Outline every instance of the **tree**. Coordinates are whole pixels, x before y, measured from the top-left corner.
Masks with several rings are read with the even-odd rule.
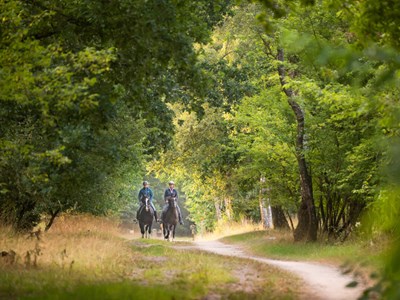
[[[341,47],[349,44],[346,34],[346,24],[333,18],[331,12],[296,8],[286,20],[274,21],[274,33],[264,34],[262,29],[244,16],[256,15],[258,6],[247,6],[235,12],[235,16],[227,19],[224,28],[229,28],[229,55],[223,57],[230,60],[240,59],[243,64],[264,61],[260,66],[255,64],[247,68],[258,74],[264,73],[262,81],[248,77],[258,84],[258,90],[269,89],[278,86],[289,94],[289,107],[294,108],[300,125],[298,132],[297,154],[301,162],[308,161],[308,167],[299,168],[304,171],[309,192],[318,195],[318,211],[315,211],[313,199],[310,206],[313,223],[312,237],[303,237],[311,240],[315,239],[317,225],[321,225],[321,232],[336,238],[340,235],[344,238],[360,216],[362,211],[373,198],[378,181],[377,166],[381,157],[371,142],[376,132],[376,122],[380,115],[374,115],[374,111],[359,113],[360,102],[353,99],[352,92],[341,92],[349,90],[346,84],[352,83],[352,74],[344,74],[334,78],[335,71],[344,65],[334,61],[329,67],[319,69],[310,59],[318,54],[318,48],[322,50],[331,38],[336,40]],[[242,99],[237,106],[243,108],[243,115],[250,115],[235,131],[241,131],[241,125],[249,138],[236,141],[242,143],[246,140],[249,144],[235,145],[244,152],[239,152],[240,171],[247,176],[240,177],[239,172],[233,176],[245,180],[248,187],[248,177],[253,174],[252,180],[257,182],[261,174],[276,173],[276,169],[269,168],[267,161],[262,162],[266,149],[260,151],[256,160],[261,162],[256,169],[245,148],[254,149],[256,140],[260,139],[261,132],[253,129],[258,126],[266,130],[264,125],[273,101],[285,100],[272,92],[263,99],[270,106],[265,110],[261,110],[261,118],[254,118],[262,105],[258,100],[256,106],[245,106],[246,101]],[[293,143],[288,143],[296,151],[296,137],[287,133],[297,127],[281,128],[280,135],[293,139]],[[283,53],[284,48],[288,59],[284,62],[280,61],[278,55]],[[325,160],[319,157],[321,147],[325,148]],[[360,127],[354,127],[355,118],[361,118]],[[332,166],[339,170],[334,174],[326,171]],[[322,125],[327,120],[331,120],[332,128]],[[276,75],[284,75],[285,82],[279,81]],[[297,119],[284,114],[291,123]],[[361,157],[362,150],[369,154],[365,159]],[[299,147],[301,140],[306,136],[306,143]],[[345,101],[351,103],[351,107],[343,107]],[[303,127],[302,120],[307,117],[307,123]],[[349,113],[340,118],[346,108]],[[280,122],[281,116],[276,116],[275,122]],[[336,153],[336,157],[326,155],[326,153]],[[263,143],[271,143],[270,139],[264,139]],[[333,133],[332,140],[325,137]],[[335,100],[328,104],[328,97]],[[304,226],[303,232],[307,232],[308,226]],[[370,130],[359,130],[367,126]],[[342,98],[344,102],[334,102]],[[283,178],[288,178],[287,171]],[[303,37],[300,43],[298,36]],[[365,97],[361,94],[354,97],[361,97]],[[338,80],[333,85],[332,80]],[[332,109],[336,104],[338,109]],[[258,174],[252,171],[258,169]],[[343,163],[337,164],[338,159]],[[282,93],[287,98],[288,94]]]
[[[63,51],[62,47],[55,44],[46,46],[41,45],[38,41],[30,38],[28,28],[35,20],[25,23],[23,10],[18,2],[12,1],[2,5],[2,21],[4,25],[1,32],[2,37],[1,58],[2,71],[1,86],[2,94],[0,98],[2,103],[1,110],[2,121],[1,140],[1,190],[1,218],[8,223],[14,224],[19,229],[29,228],[37,222],[40,214],[39,205],[46,207],[44,211],[55,215],[61,210],[56,201],[52,206],[45,205],[50,199],[54,182],[52,176],[63,172],[70,165],[71,160],[66,153],[66,148],[62,140],[66,138],[66,122],[73,126],[91,126],[90,121],[86,119],[98,106],[98,95],[93,90],[100,76],[107,71],[111,62],[115,57],[112,49],[97,51],[88,47],[75,54]],[[75,123],[77,115],[80,115],[83,122]]]
[[[312,184],[312,179],[307,164],[304,153],[305,149],[305,143],[304,139],[305,133],[305,116],[303,110],[295,99],[295,94],[293,90],[287,87],[287,77],[285,68],[283,64],[284,62],[284,51],[282,48],[278,48],[277,53],[277,58],[281,63],[278,67],[278,71],[281,85],[284,92],[288,99],[288,103],[292,109],[296,119],[297,125],[296,148],[296,155],[300,176],[300,182],[302,201],[298,213],[298,224],[294,233],[294,237],[296,241],[306,240],[307,241],[315,241],[317,238],[318,225],[316,216]]]
[[[115,210],[127,203],[132,184],[137,183],[143,175],[145,154],[154,154],[159,147],[167,147],[172,128],[172,113],[165,103],[169,101],[177,101],[179,94],[175,90],[185,90],[199,93],[201,86],[194,83],[202,80],[201,72],[195,67],[196,53],[192,44],[206,42],[211,29],[227,11],[230,2],[221,1],[211,4],[206,1],[197,4],[153,1],[123,1],[90,3],[86,1],[13,1],[0,1],[2,26],[0,47],[1,55],[1,109],[2,125],[0,134],[1,168],[0,184],[1,194],[1,220],[20,229],[29,229],[36,223],[42,213],[50,213],[49,227],[60,212],[72,209],[100,214]]]
[[[365,140],[361,139],[359,145],[355,148],[354,155],[350,155],[349,164],[346,169],[350,171],[345,181],[363,178],[362,172],[368,174],[366,182],[361,189],[354,190],[357,194],[361,191],[362,198],[366,196],[375,200],[372,206],[372,212],[377,211],[374,215],[372,226],[379,227],[393,234],[394,240],[398,240],[398,218],[392,218],[398,214],[398,181],[399,176],[395,177],[393,170],[398,168],[398,161],[395,157],[398,149],[398,101],[394,100],[398,95],[398,75],[399,65],[397,61],[399,46],[399,26],[400,7],[398,1],[378,1],[374,0],[360,1],[326,1],[327,6],[321,6],[314,1],[301,1],[302,4],[310,4],[315,5],[310,9],[336,9],[336,15],[349,24],[347,34],[349,42],[355,44],[356,48],[351,45],[338,48],[331,45],[321,48],[314,44],[314,48],[319,50],[315,52],[313,62],[319,62],[323,69],[330,71],[330,77],[334,74],[336,80],[347,80],[346,84],[350,84],[356,87],[357,93],[361,92],[365,98],[358,108],[362,107],[365,115],[371,114],[368,119],[380,129],[372,132]],[[388,299],[396,299],[399,293],[398,286],[399,262],[398,245],[394,244],[391,258],[387,262],[384,278],[373,290],[382,292],[382,296]],[[262,1],[268,7],[280,7],[277,1]],[[388,170],[385,176],[380,176],[375,173],[379,168]],[[284,4],[292,4],[297,1],[284,1]],[[362,167],[354,169],[354,165]],[[331,67],[335,61],[335,67]]]
[[[174,137],[174,147],[162,154],[159,160],[152,162],[149,167],[149,172],[154,172],[157,177],[164,181],[171,177],[175,178],[185,192],[187,199],[185,204],[189,210],[191,220],[197,223],[200,230],[213,230],[216,221],[225,218],[232,219],[231,191],[229,175],[230,167],[229,160],[233,159],[229,146],[229,139],[226,129],[225,121],[221,117],[221,109],[211,107],[203,105],[204,115],[200,120],[196,113],[185,112],[176,107],[177,118],[176,123],[176,133]]]

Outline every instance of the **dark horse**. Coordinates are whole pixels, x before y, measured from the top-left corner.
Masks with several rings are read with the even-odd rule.
[[[175,237],[175,230],[178,223],[178,214],[177,207],[176,198],[172,197],[168,197],[167,200],[168,204],[168,208],[166,212],[162,221],[163,221],[163,230],[164,238],[167,240],[172,241]]]
[[[150,203],[148,198],[144,197],[142,200],[143,203],[143,207],[142,207],[138,217],[140,229],[141,230],[142,238],[147,237],[145,238],[150,238],[151,234],[152,226],[154,215],[154,211]]]

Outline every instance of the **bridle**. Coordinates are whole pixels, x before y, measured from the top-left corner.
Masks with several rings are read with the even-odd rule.
[[[145,209],[147,213],[150,209],[149,198],[146,197],[145,200]]]
[[[177,204],[176,202],[176,198],[174,197],[170,197],[166,200],[168,200],[168,203],[170,207],[176,208]]]

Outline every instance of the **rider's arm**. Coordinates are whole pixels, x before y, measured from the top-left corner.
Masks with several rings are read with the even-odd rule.
[[[149,193],[150,199],[149,198],[150,202],[152,202],[153,198],[153,193],[151,189],[149,189]]]
[[[142,192],[142,190],[140,190],[138,194],[138,198],[139,204],[141,202]]]
[[[168,189],[166,189],[164,193],[164,201],[167,202],[168,193]]]

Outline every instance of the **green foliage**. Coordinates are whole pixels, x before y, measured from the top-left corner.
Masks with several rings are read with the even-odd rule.
[[[178,91],[185,90],[199,94],[203,79],[196,63],[196,52],[192,44],[207,42],[212,28],[228,10],[230,3],[226,1],[191,3],[148,1],[89,2],[85,1],[1,1],[0,84],[1,93],[0,166],[1,211],[0,221],[12,224],[19,229],[28,229],[37,223],[41,214],[49,214],[53,217],[65,210],[75,210],[101,214],[116,210],[132,199],[132,184],[137,184],[143,176],[146,156],[168,146],[172,130],[172,113],[165,102],[180,101]]]
[[[23,9],[14,2],[10,2],[3,7],[1,19],[6,26],[1,32],[3,45],[0,58],[2,67],[1,84],[2,95],[0,97],[2,122],[0,150],[1,154],[1,181],[2,190],[1,203],[2,211],[1,218],[6,222],[15,224],[17,228],[23,229],[28,228],[37,221],[40,213],[66,209],[79,201],[66,195],[58,198],[59,189],[78,191],[73,189],[68,189],[65,183],[60,180],[71,168],[71,148],[67,140],[72,135],[87,135],[96,122],[89,117],[101,104],[99,96],[94,90],[97,84],[97,78],[107,71],[115,56],[112,49],[98,51],[89,47],[75,53],[67,51],[59,44],[43,45],[29,36],[29,28],[39,21],[39,17],[24,24],[23,14],[10,15],[16,9]]]
[[[220,200],[229,197],[235,219],[244,216],[259,219],[258,202],[260,188],[259,177],[266,177],[272,204],[281,205],[289,212],[294,212],[299,204],[300,194],[296,161],[295,136],[296,126],[282,89],[277,72],[276,52],[278,47],[284,47],[288,58],[285,65],[291,77],[286,87],[296,91],[296,99],[306,113],[306,149],[304,154],[310,165],[322,231],[332,236],[346,237],[348,228],[352,227],[359,219],[361,211],[375,199],[380,178],[379,168],[386,147],[376,147],[384,114],[378,105],[368,104],[369,90],[357,91],[348,86],[361,74],[369,74],[364,84],[378,80],[380,73],[372,70],[374,63],[364,63],[362,72],[352,74],[354,70],[347,63],[347,58],[333,56],[324,62],[324,51],[332,50],[331,43],[344,48],[349,46],[348,33],[349,24],[342,19],[335,18],[334,8],[318,6],[319,10],[295,5],[289,5],[287,18],[273,21],[274,33],[265,34],[262,27],[254,19],[262,9],[259,5],[241,5],[233,10],[234,14],[215,30],[212,45],[203,48],[202,60],[211,62],[215,84],[206,101],[218,105],[225,110],[228,105],[230,114],[221,115],[222,111],[205,112],[202,120],[196,121],[194,114],[189,120],[178,116],[181,120],[178,124],[175,138],[176,142],[170,154],[152,169],[171,174],[185,182],[184,189],[190,194],[188,203],[193,221],[211,224],[220,218]],[[210,117],[217,113],[225,120],[216,132],[210,125]],[[229,76],[221,66],[240,69],[241,77]],[[235,81],[241,85],[228,89],[234,97],[227,97],[226,79]],[[167,161],[173,161],[174,171],[162,169]],[[219,103],[213,99],[213,91],[220,98]],[[230,151],[232,159],[227,159],[225,150]],[[238,92],[242,86],[245,92]]]
[[[398,20],[400,16],[400,5],[398,1],[392,0],[384,2],[375,0],[369,0],[367,1],[358,1],[354,2],[350,1],[341,1],[342,10],[340,12],[346,15],[352,20],[352,29],[359,35],[359,39],[364,43],[377,42],[383,45],[390,45],[400,50],[400,45],[399,41],[400,37],[400,31],[398,27]]]
[[[181,112],[177,106],[177,112],[176,133],[174,141],[174,148],[163,153],[158,161],[152,162],[149,167],[150,171],[155,173],[161,180],[166,181],[170,178],[175,178],[184,191],[187,197],[186,204],[190,213],[190,218],[198,224],[202,224],[205,226],[199,226],[209,230],[213,229],[215,214],[215,205],[225,200],[228,196],[229,183],[227,180],[228,176],[229,166],[234,160],[230,152],[229,143],[229,138],[227,134],[225,122],[221,117],[222,109],[213,108],[203,105],[204,115],[202,119],[198,119],[196,113]],[[224,195],[219,195],[220,191],[224,191]]]
[[[346,169],[348,173],[347,180],[338,185],[339,189],[346,188],[347,181],[349,185],[355,184],[359,186],[353,193],[362,196],[362,201],[375,199],[372,206],[371,228],[391,232],[394,240],[393,251],[391,257],[386,264],[386,271],[382,282],[370,290],[380,293],[387,299],[397,299],[399,294],[398,285],[400,259],[398,248],[399,227],[397,190],[399,184],[397,171],[399,165],[397,159],[398,139],[398,100],[399,44],[399,28],[398,24],[400,9],[398,1],[378,1],[374,0],[360,1],[327,1],[313,5],[312,11],[332,11],[331,15],[342,21],[345,25],[341,31],[344,35],[346,43],[340,43],[331,39],[321,42],[316,33],[324,26],[319,28],[309,35],[301,36],[296,33],[291,35],[290,44],[295,46],[299,54],[310,51],[315,54],[308,59],[309,65],[318,66],[321,71],[320,77],[331,82],[339,82],[344,85],[356,83],[357,91],[352,89],[351,94],[361,95],[365,98],[358,104],[360,108],[354,112],[358,118],[353,120],[351,128],[366,135],[361,140],[357,134],[353,136],[359,143],[350,153],[346,154],[349,160]],[[369,127],[369,133],[364,130],[372,119],[375,129]],[[359,122],[359,116],[365,125],[361,128],[353,126]],[[298,12],[295,6],[291,6],[292,11],[288,13],[289,19],[292,12]],[[357,183],[353,180],[365,178]],[[330,24],[329,28],[338,28]],[[313,42],[312,35],[316,38]],[[386,170],[385,174],[379,173]],[[354,142],[350,139],[349,144]]]
[[[285,87],[296,91],[296,99],[306,112],[306,149],[304,153],[311,168],[314,184],[314,194],[319,200],[319,216],[323,231],[328,232],[343,231],[347,226],[355,224],[363,207],[375,198],[376,186],[379,180],[378,166],[381,157],[379,150],[375,145],[375,138],[379,131],[380,114],[376,110],[376,106],[363,105],[366,101],[366,93],[356,91],[346,86],[350,81],[344,76],[335,78],[338,82],[332,83],[333,78],[325,76],[330,72],[335,75],[335,65],[329,65],[331,70],[315,68],[312,64],[312,57],[318,57],[321,46],[334,40],[341,45],[346,45],[345,34],[341,31],[344,24],[337,22],[328,12],[309,9],[302,9],[298,7],[284,20],[275,21],[276,34],[263,35],[254,23],[251,31],[247,26],[245,39],[254,40],[252,52],[269,61],[271,67],[263,69],[265,90],[259,96],[242,99],[232,120],[236,127],[233,133],[242,155],[238,178],[246,183],[250,195],[256,195],[251,190],[257,188],[247,182],[257,182],[261,175],[267,176],[267,186],[272,187],[271,196],[274,203],[283,205],[291,211],[299,198],[298,179],[296,168],[294,122],[282,92],[275,68],[270,68],[277,65],[274,54],[278,46],[287,49],[288,61],[284,64],[292,78]],[[236,30],[241,31],[241,19],[238,13],[237,25]],[[342,67],[338,63],[336,68]],[[242,43],[249,45],[248,41]]]
[[[238,183],[243,191],[248,194],[246,201],[249,201],[255,198],[254,192],[259,191],[258,182],[261,176],[266,177],[266,186],[270,188],[270,193],[273,205],[283,205],[292,211],[294,204],[299,199],[297,178],[296,171],[296,158],[294,152],[294,146],[292,133],[293,123],[289,109],[284,101],[278,86],[266,90],[254,97],[244,99],[232,119],[235,128],[232,133],[232,138],[237,145],[237,149],[241,155],[239,161],[239,167],[236,174]],[[242,181],[247,184],[240,185]]]

